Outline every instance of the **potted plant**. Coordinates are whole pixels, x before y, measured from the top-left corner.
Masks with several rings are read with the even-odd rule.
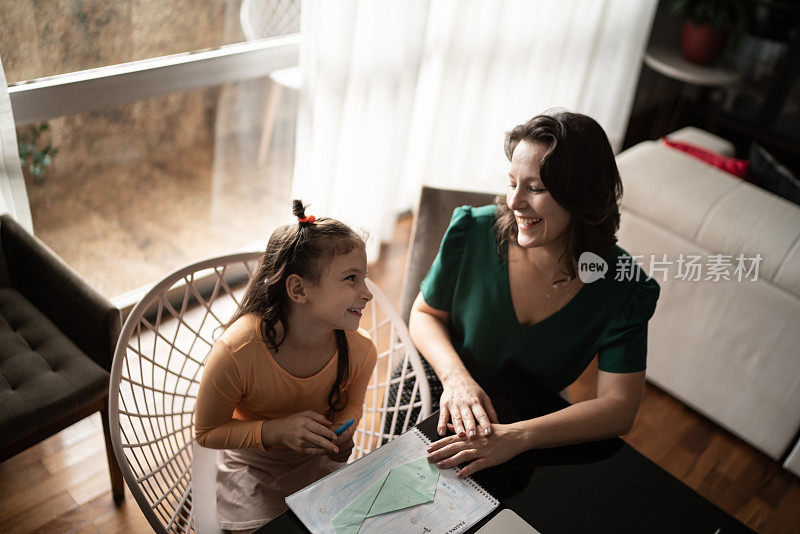
[[[670,10],[673,15],[685,17],[681,41],[681,52],[683,57],[690,62],[703,65],[709,64],[718,58],[724,47],[727,38],[730,34],[736,42],[740,40],[747,28],[747,8],[745,0],[673,0],[670,6]]]
[[[46,171],[52,162],[59,149],[55,147],[45,139],[44,135],[49,129],[49,124],[46,122],[36,125],[30,125],[26,129],[19,133],[18,148],[19,155],[23,169],[32,176],[34,183],[39,184],[43,182]]]

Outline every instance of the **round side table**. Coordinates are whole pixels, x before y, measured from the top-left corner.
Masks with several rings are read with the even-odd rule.
[[[655,45],[647,50],[644,60],[645,64],[653,70],[665,77],[666,86],[664,91],[665,95],[659,105],[651,131],[651,137],[657,137],[668,131],[673,131],[687,101],[684,90],[686,85],[695,85],[707,90],[712,88],[732,85],[737,83],[741,75],[736,71],[724,67],[699,65],[688,62],[682,57],[677,49],[661,45]]]

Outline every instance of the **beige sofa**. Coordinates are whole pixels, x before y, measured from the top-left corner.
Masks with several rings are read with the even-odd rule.
[[[761,254],[757,280],[752,282],[753,274],[745,281],[706,280],[709,273],[704,265],[701,282],[677,279],[677,262],[667,266],[668,276],[655,275],[662,288],[659,304],[649,327],[648,379],[671,394],[735,434],[800,476],[800,446],[797,442],[800,425],[800,207],[656,141],[646,141],[619,154],[618,163],[625,187],[619,244],[633,255],[643,255],[639,261],[651,275],[650,257],[675,261],[682,255],[700,255],[705,266],[712,254],[732,255],[733,264],[740,253],[749,258]],[[727,141],[694,128],[686,128],[669,136],[732,156],[733,147]]]

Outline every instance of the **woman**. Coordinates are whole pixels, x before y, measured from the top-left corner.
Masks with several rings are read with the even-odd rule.
[[[524,451],[614,437],[629,431],[635,419],[644,386],[648,320],[653,315],[660,288],[655,281],[646,277],[626,252],[616,245],[622,186],[612,149],[602,128],[591,118],[576,113],[560,112],[536,116],[507,134],[504,150],[510,161],[507,196],[492,206],[458,208],[443,239],[438,256],[422,284],[410,316],[410,335],[443,383],[437,432],[443,436],[450,425],[456,433],[430,446],[429,460],[444,468],[470,462],[460,473],[461,477],[503,462]],[[597,397],[544,416],[505,425],[500,425],[491,400],[479,384],[510,366],[556,392],[571,384],[598,354]],[[604,279],[583,283],[578,275],[579,257],[589,251],[604,259],[609,267]]]

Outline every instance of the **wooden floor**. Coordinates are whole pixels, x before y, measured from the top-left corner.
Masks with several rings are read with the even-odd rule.
[[[800,480],[785,471],[777,464],[653,386],[648,385],[635,427],[624,439],[647,457],[713,502],[758,532],[771,533],[800,533]],[[115,505],[111,496],[103,439],[99,416],[90,417],[14,457],[0,465],[0,534],[33,532],[64,533],[150,532],[150,528],[129,491],[123,504]],[[394,301],[398,301],[411,220],[407,216],[399,222],[393,241],[384,248],[380,262],[370,267],[370,276]],[[593,394],[595,368],[591,367],[570,390],[574,402]]]

